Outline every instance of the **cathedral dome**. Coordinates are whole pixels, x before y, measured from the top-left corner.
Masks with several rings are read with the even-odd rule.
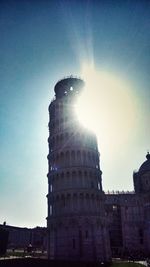
[[[150,156],[149,151],[146,156],[146,160],[147,159],[141,166],[139,170],[139,172],[143,172],[150,171]]]

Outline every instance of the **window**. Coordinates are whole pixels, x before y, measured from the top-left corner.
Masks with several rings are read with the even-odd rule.
[[[50,192],[52,192],[53,188],[52,187],[52,183],[50,186]]]
[[[52,205],[50,205],[50,215],[52,215]]]
[[[100,187],[100,183],[98,181],[98,190],[102,189]]]
[[[113,211],[117,211],[117,206],[115,205],[112,206]]]

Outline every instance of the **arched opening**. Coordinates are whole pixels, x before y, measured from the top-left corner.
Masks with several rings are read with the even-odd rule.
[[[60,154],[60,164],[62,164],[63,166],[64,162],[64,153],[62,151]]]
[[[59,144],[59,134],[58,136],[57,134],[56,139],[57,147]]]
[[[90,163],[91,159],[91,154],[88,150],[88,160]]]
[[[67,142],[68,141],[69,135],[67,131],[65,134],[65,138]]]
[[[66,151],[66,159],[68,165],[70,160],[70,155],[69,151]]]
[[[77,159],[80,164],[81,158],[81,153],[78,149],[77,154]]]
[[[83,151],[83,161],[85,165],[86,163],[86,153],[87,152]]]
[[[65,207],[66,204],[65,197],[64,195],[61,195],[61,201],[62,207]]]
[[[68,171],[66,174],[67,178],[70,178],[70,173]]]
[[[82,173],[79,169],[78,174],[79,178],[82,178]]]
[[[75,159],[75,151],[71,151],[71,160],[74,161]]]
[[[72,173],[72,177],[75,178],[76,178],[76,172],[74,170]]]

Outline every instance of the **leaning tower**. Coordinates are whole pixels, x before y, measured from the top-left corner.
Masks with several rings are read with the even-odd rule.
[[[49,109],[49,114],[50,118],[49,125],[49,136],[48,141],[49,145],[48,164],[49,168],[48,173],[48,215],[47,219],[48,235],[48,255],[49,259],[74,260],[78,260],[93,261],[97,260],[104,261],[110,261],[111,258],[108,231],[104,208],[104,194],[102,190],[101,176],[101,172],[99,164],[99,155],[96,138],[94,134],[86,130],[78,121],[75,112],[75,105],[76,101],[84,87],[84,82],[80,79],[71,77],[59,81],[54,87],[55,97],[50,104]]]

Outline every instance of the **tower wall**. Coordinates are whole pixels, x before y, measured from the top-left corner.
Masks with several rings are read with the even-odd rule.
[[[79,123],[76,117],[75,110],[75,102],[84,86],[84,81],[71,77],[58,82],[55,87],[55,92],[56,98],[51,103],[49,107],[50,122],[49,123],[49,136],[48,140],[49,146],[48,164],[49,168],[48,173],[48,182],[49,186],[48,195],[48,214],[47,223],[49,236],[48,239],[48,257],[56,259],[79,260],[94,260],[109,261],[111,257],[107,225],[104,209],[104,194],[102,190],[101,174],[99,163],[99,155],[96,138],[94,134],[84,129]]]

